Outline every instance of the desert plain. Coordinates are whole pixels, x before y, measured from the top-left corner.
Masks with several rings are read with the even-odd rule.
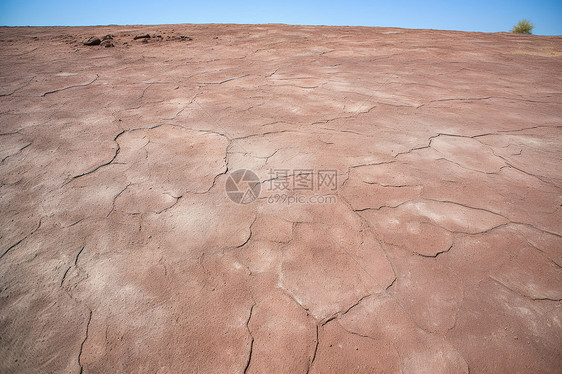
[[[379,28],[266,25],[187,25],[0,28],[0,373],[560,373],[562,366],[562,37]],[[245,193],[243,201],[234,201],[228,181]],[[232,178],[237,170],[250,170],[257,179]]]

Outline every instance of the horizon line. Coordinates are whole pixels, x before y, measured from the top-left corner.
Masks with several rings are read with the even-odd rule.
[[[382,28],[407,30],[430,31],[442,31],[468,33],[494,34],[503,33],[516,35],[533,36],[562,36],[562,34],[519,34],[508,31],[486,31],[468,30],[446,29],[422,28],[410,28],[394,26],[351,25],[331,24],[299,24],[272,22],[270,23],[242,23],[230,22],[226,23],[220,22],[192,23],[150,23],[144,24],[140,23],[136,24],[102,24],[80,25],[0,25],[0,27],[10,27],[14,28],[21,27],[38,27],[36,28],[45,27],[105,27],[116,26],[120,27],[133,26],[160,26],[183,25],[228,25],[249,26],[268,25],[291,26],[316,27],[343,27],[366,28]]]

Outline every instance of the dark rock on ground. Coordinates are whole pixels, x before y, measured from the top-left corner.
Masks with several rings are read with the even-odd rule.
[[[82,43],[85,45],[91,46],[98,45],[102,42],[101,41],[98,37],[91,36],[93,37],[91,37]]]
[[[141,39],[147,39],[152,37],[148,34],[142,34],[140,35],[136,35],[134,38],[134,40]]]

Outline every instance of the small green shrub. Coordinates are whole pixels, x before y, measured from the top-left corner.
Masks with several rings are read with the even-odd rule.
[[[512,28],[512,33],[528,34],[532,34],[532,30],[533,30],[535,26],[531,22],[526,19],[523,19],[517,23],[517,25]]]

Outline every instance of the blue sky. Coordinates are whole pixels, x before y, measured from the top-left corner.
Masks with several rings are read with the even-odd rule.
[[[470,1],[402,0],[343,1],[291,0],[280,1],[272,0],[224,1],[203,0],[191,1],[157,0],[114,1],[100,0],[89,1],[71,0],[26,0],[12,1],[0,0],[0,25],[69,25],[146,24],[195,23],[285,23],[289,24],[384,26],[411,28],[426,28],[486,32],[507,31],[522,18],[530,19],[536,26],[534,33],[544,35],[562,35],[562,0],[474,0]]]

